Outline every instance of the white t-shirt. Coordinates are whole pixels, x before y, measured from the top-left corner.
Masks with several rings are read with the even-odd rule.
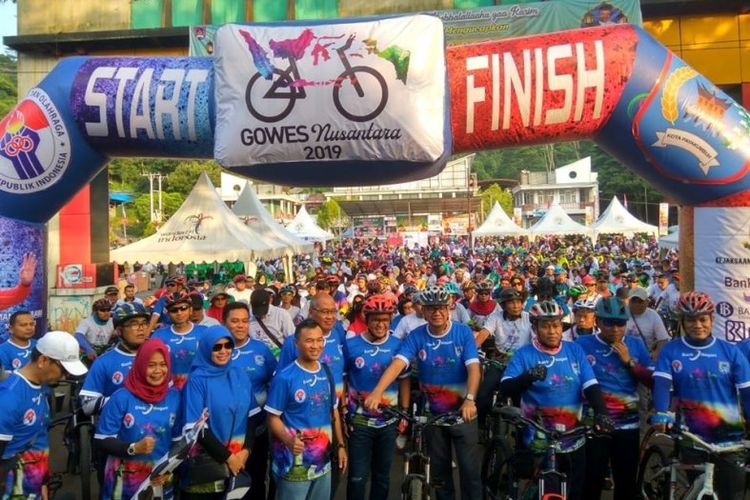
[[[245,288],[247,289],[240,291],[236,289],[233,289],[228,292],[235,300],[237,302],[242,302],[246,304],[250,304],[250,300],[253,290],[249,288]]]
[[[103,325],[98,325],[90,315],[80,322],[76,329],[76,333],[82,333],[92,347],[102,347],[108,344],[114,331],[113,323],[111,318]]]
[[[496,309],[486,320],[483,328],[487,330],[494,338],[496,347],[500,352],[511,355],[520,348],[530,343],[532,332],[529,314],[524,310],[520,317],[513,321],[505,320],[502,309]]]
[[[202,320],[198,323],[197,324],[201,326],[209,327],[214,326],[220,326],[221,324],[219,321],[214,318],[209,316],[204,313]]]
[[[626,324],[626,335],[630,335],[636,337],[641,337],[638,329],[639,327],[649,351],[653,351],[656,343],[660,341],[669,341],[670,337],[660,316],[655,310],[648,308],[641,315],[635,316],[635,322],[632,316]]]
[[[423,317],[421,318],[416,315],[416,312],[412,312],[401,319],[393,333],[394,336],[402,340],[406,338],[411,331],[427,323],[427,322]]]
[[[263,323],[270,332],[283,345],[284,339],[289,336],[294,334],[295,327],[289,314],[284,310],[276,306],[269,305],[269,309],[265,317],[261,318]],[[250,336],[265,343],[277,358],[281,350],[274,341],[270,339],[258,322],[255,316],[251,315],[249,327]]]

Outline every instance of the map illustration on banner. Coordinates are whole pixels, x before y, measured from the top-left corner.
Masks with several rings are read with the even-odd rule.
[[[329,161],[362,160],[434,162],[445,153],[444,131],[446,90],[442,26],[437,18],[425,16],[413,16],[376,21],[301,27],[283,27],[228,25],[218,29],[215,49],[217,120],[215,155],[218,161],[227,167],[295,161]]]

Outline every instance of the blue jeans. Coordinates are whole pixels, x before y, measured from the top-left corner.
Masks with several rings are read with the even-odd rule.
[[[276,482],[276,500],[330,500],[331,480],[331,474],[327,473],[324,475],[311,481],[288,481],[275,476]]]
[[[385,427],[377,428],[354,424],[348,443],[349,469],[347,483],[347,500],[365,500],[367,481],[371,475],[371,485],[369,499],[374,500],[380,500],[388,498],[390,479],[390,470],[395,449],[395,443],[397,431],[395,423]]]

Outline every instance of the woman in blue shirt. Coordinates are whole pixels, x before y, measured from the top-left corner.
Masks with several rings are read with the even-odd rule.
[[[204,452],[220,464],[226,464],[230,473],[235,476],[243,470],[248,459],[260,419],[260,409],[257,404],[247,374],[238,366],[233,366],[232,357],[235,342],[229,331],[224,326],[212,326],[203,331],[183,395],[184,399],[184,420],[186,428],[191,427],[202,415],[205,408],[209,411],[207,425],[198,441],[199,445],[192,455]],[[190,479],[197,477],[188,469],[181,484],[184,499],[202,499],[221,498],[226,485],[219,480],[198,484],[190,484]]]
[[[171,440],[180,438],[179,429],[176,420],[180,404],[180,393],[175,389],[169,389],[170,371],[170,357],[166,345],[158,339],[152,339],[145,342],[140,348],[122,388],[115,391],[103,409],[97,427],[95,437],[97,445],[107,455],[101,499],[130,499],[150,474],[156,461],[169,451]],[[170,475],[164,475],[152,480],[152,485],[164,487],[163,498],[172,498],[172,479]]]

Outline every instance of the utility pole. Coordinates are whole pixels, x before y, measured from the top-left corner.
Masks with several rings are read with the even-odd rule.
[[[140,174],[149,179],[150,210],[150,222],[162,222],[163,214],[162,182],[164,176],[159,173],[145,173]],[[154,179],[157,179],[158,183],[158,212],[155,211],[154,206]]]

